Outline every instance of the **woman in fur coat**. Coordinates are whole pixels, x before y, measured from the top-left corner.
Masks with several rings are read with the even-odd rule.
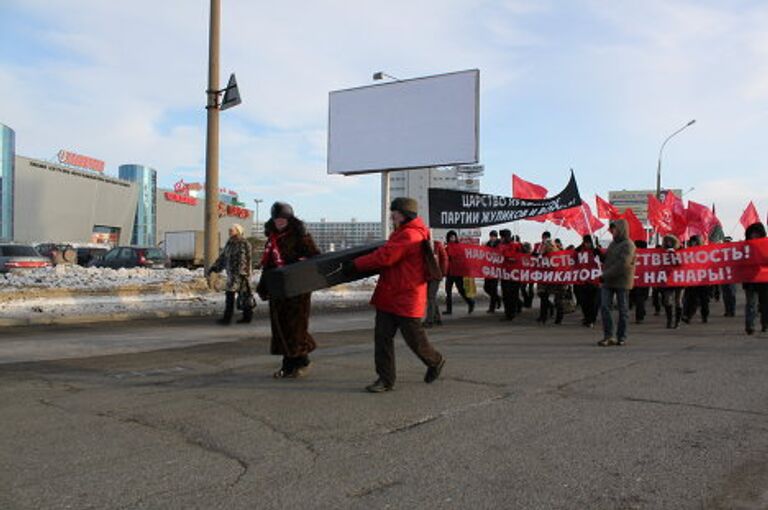
[[[292,264],[304,259],[318,255],[319,251],[311,236],[306,230],[304,223],[294,216],[292,207],[287,203],[277,202],[271,207],[271,219],[264,225],[267,242],[262,260],[262,278],[257,288],[260,297],[265,300],[269,300],[270,317],[272,334],[270,352],[275,355],[283,355],[282,367],[272,375],[276,378],[293,378],[304,375],[310,364],[309,355],[316,347],[316,342],[308,331],[308,327],[311,304],[311,292],[290,298],[274,298],[269,296],[264,283],[264,274],[270,270]]]

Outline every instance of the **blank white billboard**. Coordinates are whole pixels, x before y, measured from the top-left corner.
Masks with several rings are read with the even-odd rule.
[[[329,97],[328,174],[348,174],[474,163],[478,163],[479,103],[479,70],[459,72],[330,92]]]

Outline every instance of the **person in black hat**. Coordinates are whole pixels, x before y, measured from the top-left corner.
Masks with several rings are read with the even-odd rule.
[[[497,279],[485,278],[483,289],[490,298],[489,308],[488,308],[487,313],[494,313],[501,305],[501,299],[498,292],[499,280]],[[492,248],[496,248],[500,242],[497,230],[492,230],[489,234],[489,241],[486,242],[486,246]]]
[[[394,344],[394,337],[399,329],[409,347],[427,367],[424,379],[425,383],[431,383],[438,379],[445,364],[445,359],[429,342],[421,321],[426,308],[427,294],[427,268],[423,243],[430,240],[429,230],[418,216],[418,208],[416,200],[409,198],[396,198],[390,205],[392,223],[395,227],[386,244],[373,252],[343,264],[343,273],[349,275],[357,273],[379,270],[379,278],[370,303],[376,308],[375,331],[375,363],[378,379],[365,389],[373,394],[394,390],[396,376]]]
[[[446,309],[443,313],[448,316],[452,314],[453,295],[451,294],[455,285],[460,295],[464,299],[468,306],[468,315],[474,311],[475,304],[475,300],[468,297],[464,285],[464,276],[454,276],[450,274],[451,268],[451,252],[449,248],[451,244],[459,243],[458,235],[455,230],[449,230],[446,235],[446,246],[448,254],[448,262],[449,274],[446,275],[445,282],[446,304]]]
[[[316,342],[308,330],[308,326],[311,306],[311,292],[290,298],[276,298],[269,296],[264,280],[264,274],[271,270],[292,264],[320,253],[311,236],[307,231],[303,222],[294,216],[293,208],[287,203],[275,202],[271,209],[271,218],[265,225],[265,233],[267,241],[261,263],[262,269],[262,277],[257,287],[258,294],[264,300],[269,300],[270,319],[272,336],[270,350],[271,354],[283,356],[281,368],[273,374],[275,378],[294,378],[305,374],[310,364],[309,355],[316,347]]]

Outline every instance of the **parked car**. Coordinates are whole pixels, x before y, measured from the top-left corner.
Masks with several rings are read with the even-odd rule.
[[[166,268],[170,268],[170,261],[165,253],[162,249],[154,247],[122,247],[118,246],[108,251],[101,258],[90,261],[89,267],[128,268],[132,268],[139,267],[157,269]]]
[[[78,261],[77,250],[72,245],[63,243],[43,243],[35,246],[35,248],[41,256],[48,258],[54,265],[65,264],[76,264]]]
[[[13,244],[0,244],[0,273],[6,273],[10,271],[47,267],[51,265],[50,260],[42,256],[31,245]]]
[[[77,247],[77,263],[78,265],[86,267],[90,265],[91,261],[93,261],[103,257],[109,250],[109,248],[93,247]]]

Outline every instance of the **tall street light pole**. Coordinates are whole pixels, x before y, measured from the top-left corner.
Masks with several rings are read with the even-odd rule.
[[[661,175],[662,153],[666,144],[676,135],[678,134],[695,123],[696,121],[694,118],[685,125],[674,132],[666,138],[661,146],[659,153],[657,171],[656,194],[656,198],[660,200],[661,192]]]
[[[207,112],[206,168],[205,191],[206,200],[205,205],[204,251],[205,268],[209,269],[217,259],[219,246],[218,231],[219,161],[219,64],[220,42],[220,0],[210,0],[209,55],[207,100],[206,108]]]

